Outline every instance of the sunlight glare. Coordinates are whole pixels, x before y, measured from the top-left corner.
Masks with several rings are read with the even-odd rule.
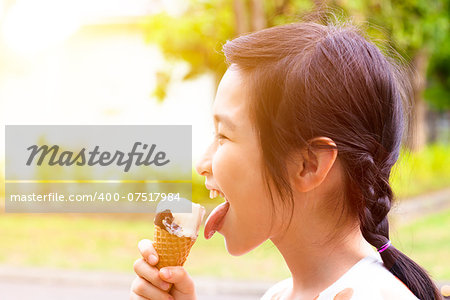
[[[39,53],[59,44],[80,28],[81,24],[79,10],[73,1],[53,0],[45,0],[41,1],[31,0],[20,0],[7,11],[2,29],[4,38],[8,47],[21,54],[27,55]]]

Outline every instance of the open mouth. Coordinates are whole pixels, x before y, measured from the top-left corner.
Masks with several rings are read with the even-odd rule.
[[[219,205],[211,212],[206,221],[205,227],[204,230],[204,235],[205,239],[209,239],[213,236],[216,231],[220,230],[223,224],[225,217],[230,205],[226,199],[225,197],[225,202],[224,202]],[[210,197],[214,198],[219,194],[223,195],[224,194],[216,190],[210,192]]]

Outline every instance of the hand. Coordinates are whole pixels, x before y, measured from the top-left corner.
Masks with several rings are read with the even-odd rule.
[[[165,267],[158,270],[155,266],[158,262],[158,254],[153,246],[153,242],[145,238],[138,243],[138,247],[142,257],[134,262],[134,272],[138,275],[133,282],[131,287],[130,300],[158,300],[162,299],[187,300],[195,300],[196,298],[194,282],[183,267]]]

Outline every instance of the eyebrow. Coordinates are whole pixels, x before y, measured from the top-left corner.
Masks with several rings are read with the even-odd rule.
[[[214,115],[214,119],[216,122],[220,122],[222,123],[231,130],[234,130],[236,126],[231,120],[228,116],[220,114],[216,114]]]

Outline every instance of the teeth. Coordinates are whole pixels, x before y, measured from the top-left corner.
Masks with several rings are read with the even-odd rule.
[[[222,197],[224,197],[224,194],[222,192],[215,190],[210,190],[210,199],[213,199],[219,196],[220,195]]]

